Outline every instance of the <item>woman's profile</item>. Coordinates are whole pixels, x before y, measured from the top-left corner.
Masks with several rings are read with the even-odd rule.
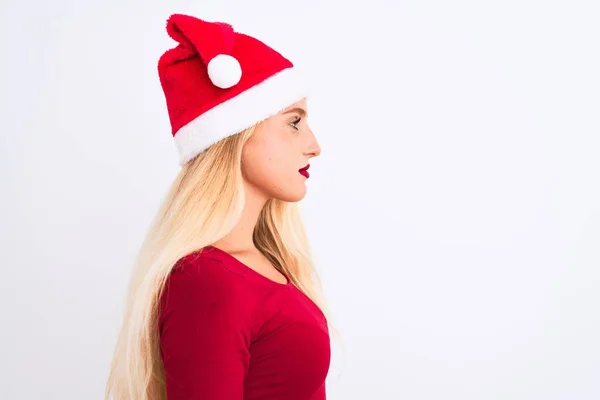
[[[105,395],[116,400],[252,400],[256,399],[321,400],[326,398],[325,381],[330,365],[330,337],[318,275],[312,263],[307,237],[296,205],[305,195],[310,159],[320,154],[320,147],[307,122],[306,88],[293,63],[260,40],[235,31],[229,24],[205,21],[192,16],[177,14],[167,20],[167,33],[178,43],[159,58],[158,70],[174,138],[182,166],[147,234],[135,264]]]

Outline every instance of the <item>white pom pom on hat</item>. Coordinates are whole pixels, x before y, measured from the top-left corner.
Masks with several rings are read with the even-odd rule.
[[[210,79],[214,85],[222,89],[227,89],[233,87],[241,80],[242,74],[242,70],[239,61],[233,56],[225,54],[219,54],[210,60],[207,66],[207,71]]]

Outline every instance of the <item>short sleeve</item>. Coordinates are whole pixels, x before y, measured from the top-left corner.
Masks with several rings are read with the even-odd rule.
[[[249,364],[249,352],[250,334],[248,313],[240,296],[239,289],[239,277],[225,269],[219,261],[201,257],[196,257],[184,262],[180,261],[168,279],[162,296],[159,317],[160,346],[165,373],[167,400],[193,400],[198,399],[243,400],[244,380]]]

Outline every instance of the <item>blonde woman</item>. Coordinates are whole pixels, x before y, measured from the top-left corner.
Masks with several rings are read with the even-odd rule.
[[[293,63],[256,38],[233,31],[232,26],[178,14],[167,20],[167,32],[178,44],[160,57],[158,71],[182,167],[148,233],[136,263],[107,386],[107,397],[119,400],[235,400],[276,399],[321,400],[326,398],[325,381],[330,365],[330,337],[318,276],[313,268],[306,236],[295,204],[305,196],[310,159],[320,154],[320,147],[307,122],[306,91]]]

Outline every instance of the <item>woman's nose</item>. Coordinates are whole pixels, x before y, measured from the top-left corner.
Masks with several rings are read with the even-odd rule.
[[[320,155],[321,153],[321,148],[313,132],[311,130],[310,133],[311,138],[309,147],[306,153],[308,155],[315,157]]]

